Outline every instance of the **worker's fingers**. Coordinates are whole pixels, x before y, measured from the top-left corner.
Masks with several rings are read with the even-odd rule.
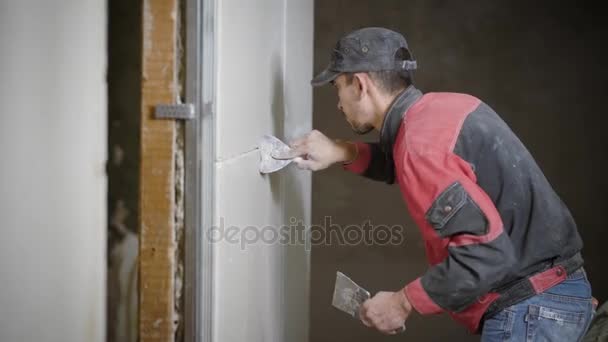
[[[373,323],[369,320],[367,318],[361,317],[360,318],[361,322],[366,326],[371,328],[372,326],[373,328]]]
[[[400,327],[401,321],[400,323],[398,319],[386,320],[386,319],[381,321],[378,325],[378,329],[383,333],[389,335],[394,335],[400,332]]]
[[[381,333],[388,335],[395,335],[397,334],[395,330],[380,330]]]
[[[298,168],[306,170],[310,170],[314,171],[315,169],[315,162],[312,160],[308,160],[301,157],[297,157],[293,159],[293,161],[297,166]]]
[[[364,302],[359,309],[359,317],[363,324],[368,327],[376,329],[383,334],[394,335],[399,333],[405,330],[404,319],[398,315],[394,315],[378,306],[378,300],[387,293],[378,293],[375,297]]]
[[[383,319],[379,319],[375,324],[375,327],[384,334],[393,335],[404,332],[405,330],[405,324],[402,319],[396,318],[390,318],[384,317]]]
[[[305,155],[311,152],[308,144],[305,142],[304,142],[297,145],[292,145],[290,146],[292,150],[296,152],[299,155]]]
[[[359,313],[359,317],[363,324],[368,327],[373,327],[373,323],[369,317],[368,318],[367,308],[362,305],[360,308]]]
[[[402,324],[399,328],[395,329],[394,332],[395,334],[404,332],[406,329],[406,328],[405,324]]]
[[[312,130],[312,131],[308,133],[301,137],[295,139],[290,142],[290,147],[295,148],[299,148],[304,147],[308,145],[312,145],[316,142],[323,138],[327,139],[322,133],[316,130]]]
[[[299,148],[306,145],[309,138],[309,134],[308,134],[298,138],[297,138],[291,141],[289,144],[292,149]]]
[[[380,318],[372,304],[372,300],[367,300],[361,305],[360,314],[363,318],[362,320],[366,326],[378,329],[381,322]]]

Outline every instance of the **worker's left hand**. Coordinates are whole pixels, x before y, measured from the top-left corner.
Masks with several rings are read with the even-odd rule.
[[[394,334],[402,328],[406,320],[412,311],[412,307],[402,290],[397,292],[379,292],[373,297],[364,302],[361,306],[359,315],[362,321],[366,326],[374,328],[385,334]]]

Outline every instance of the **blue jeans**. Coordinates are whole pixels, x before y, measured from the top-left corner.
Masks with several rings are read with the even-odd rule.
[[[568,276],[566,280],[542,293],[502,310],[492,317],[486,320],[483,326],[481,341],[486,342],[511,341],[539,342],[543,341],[576,342],[581,340],[588,328],[594,314],[594,306],[592,300],[591,288],[585,272],[582,268]]]

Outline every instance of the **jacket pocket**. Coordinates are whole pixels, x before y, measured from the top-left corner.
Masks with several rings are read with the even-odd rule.
[[[425,214],[425,218],[442,238],[458,234],[463,234],[484,235],[487,231],[488,220],[482,211],[472,199],[460,183],[456,181],[446,188],[435,200]]]

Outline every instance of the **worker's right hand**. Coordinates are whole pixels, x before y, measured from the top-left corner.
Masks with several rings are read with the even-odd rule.
[[[324,169],[335,163],[342,162],[347,162],[355,159],[357,155],[357,151],[356,147],[353,143],[341,141],[335,141],[330,139],[322,133],[316,130],[314,130],[304,136],[295,140],[290,143],[291,148],[301,155],[293,160],[299,168],[309,170],[316,171]]]

